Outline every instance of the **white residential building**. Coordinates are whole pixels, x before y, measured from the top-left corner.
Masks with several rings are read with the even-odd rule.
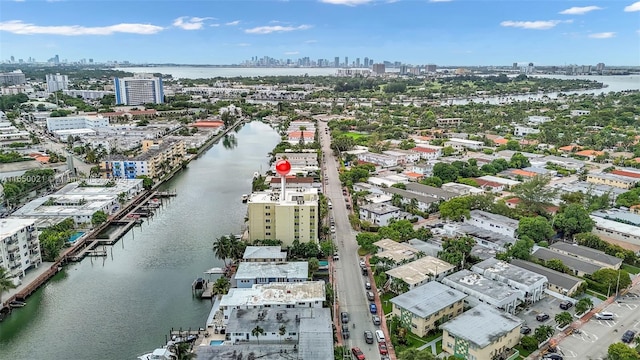
[[[527,122],[530,124],[534,125],[538,125],[551,121],[551,118],[547,116],[528,116],[527,118]]]
[[[273,283],[261,285],[254,285],[250,288],[231,288],[227,294],[222,296],[219,305],[220,310],[223,312],[225,325],[227,323],[233,309],[259,309],[268,308],[285,310],[291,308],[322,308],[326,298],[324,281],[307,281],[298,283]]]
[[[471,210],[469,219],[465,219],[465,223],[467,223],[483,229],[501,234],[510,237],[515,238],[519,223],[518,221],[504,216],[495,214],[480,210]]]
[[[58,73],[54,75],[52,74],[47,74],[46,76],[47,92],[52,93],[63,90],[67,90],[69,83],[67,75],[61,75]]]
[[[238,288],[249,288],[257,284],[267,284],[276,282],[281,283],[290,283],[303,282],[307,280],[309,276],[308,269],[308,262],[305,261],[301,262],[239,262],[237,270],[232,279]]]
[[[88,128],[89,129],[95,129],[109,126],[109,119],[99,115],[95,116],[91,115],[78,115],[80,116],[56,117],[49,117],[46,119],[48,132],[54,132],[59,130],[82,129]]]
[[[16,277],[14,283],[19,284],[19,278],[24,276],[26,270],[33,266],[37,267],[41,262],[41,258],[40,247],[36,229],[34,225],[36,220],[14,217],[0,219],[0,267],[4,267],[12,275]],[[2,304],[2,299],[0,299],[0,304]]]
[[[247,262],[286,262],[287,253],[281,249],[281,246],[247,246],[244,252],[242,261]]]
[[[162,78],[154,76],[150,74],[134,74],[134,77],[114,78],[114,83],[116,103],[118,105],[140,105],[148,103],[154,103],[159,104],[164,102],[164,98]]]
[[[540,133],[540,130],[534,128],[522,126],[515,126],[514,129],[514,135],[519,137],[523,137],[530,134],[536,134]]]
[[[397,219],[400,215],[400,208],[390,205],[382,203],[384,204],[367,204],[360,206],[359,211],[359,216],[360,220],[367,221],[375,225],[380,226],[387,226],[392,219]]]
[[[442,185],[442,189],[462,196],[469,195],[476,195],[484,193],[484,190],[480,188],[464,184],[450,182]]]
[[[577,116],[589,115],[590,113],[590,111],[586,110],[571,110],[570,113],[570,115],[574,117]]]
[[[494,258],[490,258],[474,265],[471,270],[489,279],[505,283],[512,288],[520,289],[524,296],[521,300],[528,303],[536,302],[542,299],[543,294],[548,282],[546,277],[526,269],[515,266],[503,261]]]
[[[116,196],[112,195],[68,195],[50,195],[38,198],[28,203],[14,212],[14,215],[21,216],[39,218],[72,218],[77,225],[82,226],[91,226],[91,220],[93,215],[98,211],[102,211],[109,215],[115,212],[120,206]]]
[[[397,149],[391,150],[383,151],[383,154],[397,158],[396,159],[399,164],[412,164],[420,160],[420,155],[414,152],[406,150]]]
[[[472,306],[476,306],[483,302],[493,306],[513,314],[524,296],[521,290],[515,289],[501,282],[489,279],[481,275],[465,269],[443,278],[442,283],[462,292],[468,295],[466,302]]]
[[[442,156],[441,151],[442,147],[430,146],[424,145],[420,145],[415,147],[409,150],[419,155],[421,159],[426,160],[433,160],[437,159]]]
[[[484,148],[484,143],[481,141],[477,141],[465,139],[455,138],[451,138],[450,140],[444,143],[444,147],[451,147],[457,151],[462,151],[466,149],[477,150]]]
[[[398,158],[384,154],[380,154],[368,152],[357,154],[357,159],[362,162],[371,163],[385,168],[397,166],[398,164]]]

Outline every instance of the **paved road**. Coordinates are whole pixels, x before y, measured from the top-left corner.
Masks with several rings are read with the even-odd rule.
[[[640,333],[640,294],[640,285],[635,285],[628,295],[620,298],[619,301],[608,305],[604,311],[614,313],[615,319],[610,321],[602,320],[598,320],[594,317],[589,321],[580,327],[580,334],[574,333],[561,341],[558,347],[563,355],[564,359],[585,359],[593,360],[606,358],[609,345],[620,341],[623,333],[630,329]]]
[[[325,195],[332,201],[333,209],[329,211],[335,220],[336,226],[335,241],[340,257],[339,261],[334,262],[336,270],[335,274],[337,302],[339,306],[338,312],[347,311],[350,315],[349,329],[351,334],[349,339],[344,342],[348,348],[359,347],[368,359],[380,359],[376,341],[372,344],[367,344],[364,339],[364,330],[376,331],[378,327],[373,325],[364,286],[366,279],[361,273],[357,251],[358,247],[355,238],[356,232],[351,228],[348,218],[345,199],[342,193],[342,187],[338,176],[337,163],[330,146],[330,138],[325,133],[326,123],[318,121],[323,153],[325,154],[326,164],[325,177],[328,177],[328,182],[325,186]],[[356,328],[352,327],[355,322]]]

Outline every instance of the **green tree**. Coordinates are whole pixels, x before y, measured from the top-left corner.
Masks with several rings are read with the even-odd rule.
[[[231,257],[232,250],[232,240],[227,236],[224,235],[214,240],[213,246],[213,250],[216,257],[223,260],[226,268],[227,265],[227,259]]]
[[[265,334],[265,330],[258,325],[254,328],[253,328],[251,332],[252,336],[256,337],[258,343],[259,345],[259,336],[261,336]]]
[[[640,359],[638,351],[621,342],[616,342],[618,343],[611,344],[608,349],[608,360],[635,360]]]
[[[91,222],[94,226],[100,225],[108,220],[108,216],[104,211],[100,210],[99,210],[92,215]]]
[[[435,360],[436,358],[432,353],[430,348],[422,350],[412,349],[405,350],[399,353],[397,357],[398,360]]]
[[[545,206],[550,203],[556,196],[557,190],[548,187],[551,177],[538,175],[526,182],[519,184],[513,188],[513,193],[521,200],[518,207],[529,213],[541,214],[545,213]]]
[[[515,242],[512,246],[510,246],[507,252],[508,257],[525,260],[529,260],[531,256],[531,252],[534,245],[534,241],[527,236],[523,236]]]
[[[176,355],[176,360],[188,360],[195,359],[197,355],[197,354],[191,351],[191,344],[188,342],[179,342],[181,343],[174,344],[172,347],[173,351]]]
[[[573,318],[571,314],[567,311],[563,311],[563,312],[556,314],[554,318],[559,327],[563,327],[567,325],[571,322]]]
[[[557,259],[550,259],[545,262],[545,267],[564,273],[571,273],[571,271],[561,260]]]
[[[154,183],[153,179],[145,175],[141,175],[136,177],[139,179],[142,179],[143,181],[143,186],[145,190],[149,190],[153,187]]]
[[[16,287],[12,280],[14,276],[10,273],[4,267],[0,266],[0,304],[1,302],[2,296],[4,292],[14,288]]]
[[[476,242],[471,238],[467,236],[462,236],[464,237],[449,239],[445,239],[442,246],[443,250],[438,253],[439,258],[459,268],[464,268],[465,264],[469,257],[472,249]]]
[[[287,325],[283,324],[279,327],[279,329],[278,333],[280,338],[280,342],[282,342],[282,338],[286,333],[286,326]]]
[[[553,227],[552,227],[547,219],[541,216],[534,217],[524,217],[519,220],[518,232],[519,236],[527,236],[535,242],[538,243],[542,241],[548,241],[553,237],[554,233]]]
[[[433,165],[433,176],[441,179],[444,183],[451,182],[455,181],[459,175],[458,168],[450,164],[441,162]]]
[[[576,312],[578,314],[582,314],[584,313],[593,307],[593,303],[591,299],[587,297],[583,297],[585,298],[582,298],[577,302],[575,306]]]
[[[524,154],[518,152],[513,155],[510,160],[509,165],[512,168],[521,169],[527,167],[531,165],[527,157],[523,155]]]
[[[212,287],[214,294],[221,295],[223,295],[227,293],[230,288],[230,282],[228,278],[226,277],[219,277],[215,282]]]
[[[535,329],[534,334],[535,335],[533,335],[539,343],[543,342],[554,334],[554,329],[550,326],[546,325],[542,325]]]
[[[378,231],[379,236],[382,238],[388,238],[397,241],[401,242],[409,240],[415,237],[415,232],[413,228],[413,224],[408,220],[400,220],[392,221],[389,225],[385,227],[381,227]]]
[[[626,288],[631,285],[631,280],[628,272],[624,270],[616,270],[607,268],[603,268],[591,274],[590,279],[600,284],[602,289],[610,288],[612,292],[617,289],[622,290]]]
[[[595,222],[589,217],[589,214],[583,206],[578,204],[568,204],[555,218],[554,225],[558,230],[562,232],[565,238],[571,238],[574,234],[588,232],[592,230]]]
[[[539,342],[538,341],[534,336],[530,336],[526,335],[521,338],[520,343],[522,347],[526,350],[531,351],[536,350],[538,347]]]
[[[308,260],[308,277],[311,279],[315,273],[316,272],[318,271],[319,267],[319,261],[317,258],[313,257]]]
[[[470,210],[471,206],[469,198],[465,197],[456,197],[440,204],[439,207],[440,217],[443,219],[447,219],[457,221],[461,221],[466,218],[468,219],[470,216]]]

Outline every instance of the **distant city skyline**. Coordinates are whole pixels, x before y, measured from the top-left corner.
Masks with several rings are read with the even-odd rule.
[[[97,2],[17,0],[3,1],[0,19],[0,61],[33,59],[43,63],[57,53],[64,59],[94,59],[99,62],[127,60],[133,63],[218,64],[240,64],[247,59],[268,57],[281,60],[300,58],[325,59],[332,64],[337,56],[342,64],[347,56],[350,62],[367,57],[377,62],[398,60],[412,64],[507,65],[515,62],[545,65],[582,64],[640,65],[640,25],[639,21],[640,1],[626,0],[576,2],[571,0],[529,3],[519,1],[391,0],[248,1],[238,8],[238,2],[164,1],[162,6],[149,6],[149,2]]]

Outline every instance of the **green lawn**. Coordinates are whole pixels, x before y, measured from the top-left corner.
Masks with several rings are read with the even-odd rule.
[[[528,357],[533,351],[529,351],[524,349],[521,345],[517,345],[517,346],[513,347],[518,350],[521,357],[522,358],[524,359]]]
[[[601,300],[605,301],[607,299],[605,295],[603,294],[598,293],[592,290],[588,289],[587,291],[586,289],[586,293],[594,296]]]
[[[353,138],[354,140],[358,140],[360,138],[367,137],[368,135],[352,132],[347,132],[342,134],[343,135]]]
[[[395,297],[396,295],[390,292],[386,293],[380,294],[380,298],[383,309],[384,314],[390,314],[392,311],[392,303],[388,300]]]
[[[622,269],[630,273],[631,274],[636,274],[640,273],[640,268],[638,267],[626,264],[622,264]]]

